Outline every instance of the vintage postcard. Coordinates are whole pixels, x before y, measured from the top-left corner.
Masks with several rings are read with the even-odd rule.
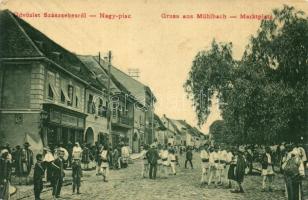
[[[0,199],[50,199],[163,200],[222,199],[263,200],[272,199],[301,200],[308,199],[307,159],[308,143],[308,0],[262,0],[258,1],[238,0],[177,0],[127,0],[0,0]]]

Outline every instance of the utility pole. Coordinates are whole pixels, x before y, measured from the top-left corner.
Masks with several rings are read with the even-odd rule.
[[[112,115],[111,110],[112,112],[111,104],[110,95],[111,97],[110,92],[111,88],[110,87],[111,71],[110,73],[111,69],[111,60],[112,54],[110,50],[108,53],[108,84],[107,91],[108,89],[107,94],[107,108],[109,112],[108,130],[108,134],[110,138],[112,139],[112,126],[111,128]],[[111,139],[112,142],[113,144],[113,139],[112,141]]]

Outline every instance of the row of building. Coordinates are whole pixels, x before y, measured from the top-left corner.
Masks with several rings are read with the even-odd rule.
[[[154,112],[154,107],[156,99],[150,88],[131,77],[110,64],[110,60],[102,59],[99,55],[95,56],[87,55],[77,55],[65,49],[38,30],[8,10],[0,11],[0,132],[0,140],[15,145],[21,144],[26,141],[30,143],[33,150],[39,150],[44,146],[56,146],[61,145],[66,146],[70,143],[78,142],[93,145],[97,143],[110,145],[114,147],[121,143],[129,144],[133,152],[138,152],[141,144],[152,144],[155,140],[165,144],[171,142],[175,144],[190,145],[197,140],[182,136],[178,139],[186,131],[194,139],[199,130],[192,128],[183,128],[187,123],[183,121],[171,120],[164,116],[160,119]],[[190,133],[191,129],[195,131]]]

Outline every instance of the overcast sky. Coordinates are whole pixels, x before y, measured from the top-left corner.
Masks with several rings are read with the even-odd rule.
[[[233,42],[234,56],[240,58],[251,34],[255,33],[260,23],[260,20],[244,20],[239,18],[240,14],[270,14],[272,9],[280,7],[289,2],[294,6],[308,12],[308,1],[304,0],[281,1],[275,0],[258,1],[222,0],[218,2],[213,0],[203,1],[199,0],[189,1],[179,0],[175,1],[165,0],[158,1],[136,0],[125,1],[103,0],[69,0],[65,1],[61,0],[0,0],[2,2],[1,9],[8,8],[14,12],[30,13],[34,12],[43,14],[45,12],[52,13],[79,13],[96,14],[97,18],[75,19],[51,18],[23,18],[28,22],[67,49],[78,54],[86,54],[97,55],[99,51],[103,54],[109,50],[113,53],[113,64],[125,72],[130,68],[137,68],[141,71],[139,81],[151,87],[157,99],[156,111],[160,116],[165,113],[169,117],[177,119],[184,119],[196,126],[197,121],[190,101],[186,97],[183,87],[193,59],[197,52],[209,47],[213,38],[220,42]],[[131,19],[121,20],[111,20],[100,18],[98,13],[131,15]],[[212,112],[202,130],[207,132],[210,124],[219,117],[219,111],[215,103]],[[196,19],[198,13],[226,15],[227,19]],[[163,14],[194,15],[194,19],[164,19],[160,16]],[[228,16],[238,16],[234,19],[228,18]]]

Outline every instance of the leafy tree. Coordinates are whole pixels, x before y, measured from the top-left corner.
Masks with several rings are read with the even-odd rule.
[[[220,107],[226,128],[231,136],[240,143],[271,143],[281,141],[297,141],[302,135],[307,141],[308,133],[308,109],[307,105],[308,79],[308,20],[302,11],[296,11],[293,7],[285,6],[280,10],[277,9],[273,10],[273,20],[263,20],[256,35],[251,37],[250,43],[248,44],[241,60],[236,62],[232,58],[232,45],[218,44],[214,41],[210,50],[197,54],[190,72],[189,77],[184,86],[189,95],[193,100],[198,118],[200,124],[204,123],[208,115],[211,102],[201,104],[205,107],[200,106],[201,101],[197,98],[198,90],[205,88],[213,91],[217,91],[217,96],[223,104]],[[210,99],[216,92],[212,92],[207,94]]]

